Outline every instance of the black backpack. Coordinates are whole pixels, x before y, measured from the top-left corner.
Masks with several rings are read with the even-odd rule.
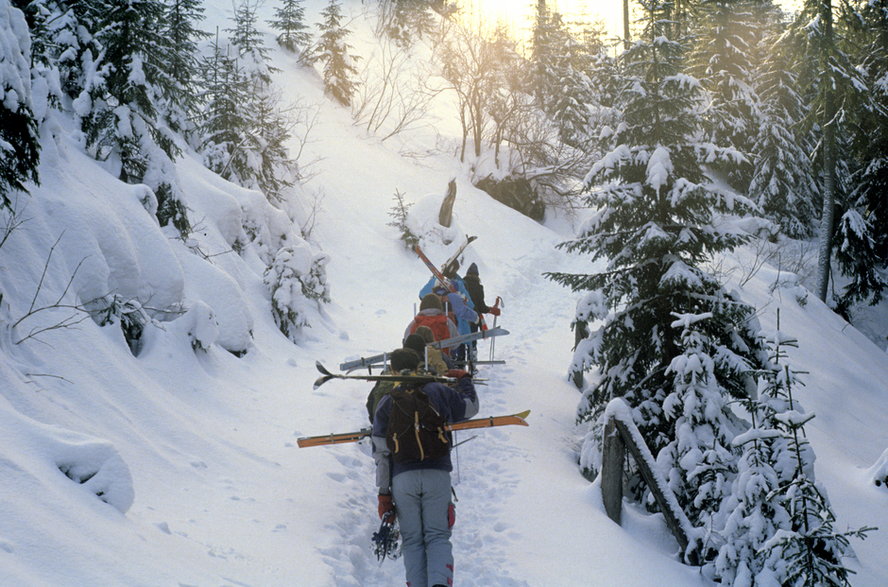
[[[387,433],[387,444],[395,461],[400,463],[421,461],[438,458],[449,454],[450,438],[444,427],[447,421],[431,404],[427,395],[419,386],[410,387],[401,385],[394,388],[390,393],[392,408],[389,419]]]

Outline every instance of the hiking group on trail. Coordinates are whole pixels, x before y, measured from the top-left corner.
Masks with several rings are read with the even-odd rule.
[[[459,263],[454,256],[439,273],[417,246],[417,252],[434,275],[420,290],[420,308],[406,328],[401,347],[387,354],[345,363],[340,367],[367,366],[371,375],[336,375],[317,365],[323,376],[315,384],[315,388],[330,378],[352,378],[376,381],[365,402],[372,427],[357,432],[299,439],[299,446],[353,442],[370,435],[376,471],[377,511],[383,525],[375,535],[377,557],[394,556],[395,538],[399,534],[408,587],[440,587],[453,585],[454,562],[450,537],[455,518],[451,480],[453,439],[452,432],[462,422],[473,428],[512,424],[527,425],[524,419],[528,412],[468,421],[479,411],[479,400],[473,379],[476,369],[476,343],[488,331],[480,314],[500,315],[499,302],[493,306],[486,305],[476,263],[470,264],[464,279],[458,276]],[[378,376],[372,374],[373,364],[389,362]],[[501,329],[493,329],[491,336],[509,333]],[[470,236],[458,253],[475,238]]]

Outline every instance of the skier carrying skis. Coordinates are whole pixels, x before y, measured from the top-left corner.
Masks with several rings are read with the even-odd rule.
[[[378,490],[378,513],[380,518],[394,510],[399,520],[407,582],[411,587],[448,586],[453,584],[453,557],[450,539],[454,516],[451,494],[450,472],[452,468],[450,435],[442,429],[443,424],[469,419],[478,412],[478,398],[469,374],[460,370],[449,370],[446,375],[458,378],[457,389],[435,382],[416,387],[398,386],[378,403],[372,430],[372,440]],[[392,353],[390,361],[393,372],[412,372],[417,368],[418,359],[412,351],[400,349]]]
[[[408,325],[404,334],[404,338],[415,332],[418,327],[423,326],[430,328],[436,341],[454,337],[459,334],[456,326],[452,320],[444,313],[442,304],[440,299],[435,293],[428,293],[422,298],[419,311],[414,318]],[[450,353],[450,348],[443,349],[445,353]]]
[[[481,282],[477,266],[475,263],[471,263],[467,270],[463,279],[464,285],[469,294],[470,298],[479,317],[477,322],[470,325],[471,332],[477,332],[479,328],[483,328],[483,319],[480,314],[488,313],[495,316],[499,316],[501,311],[499,307],[495,306],[488,306],[484,299],[485,295],[483,286]],[[477,341],[473,341],[471,349],[474,357],[477,346]]]
[[[441,283],[434,275],[420,290],[419,295],[422,299],[429,293],[434,293],[438,295],[449,304],[451,313],[455,316],[459,335],[471,333],[471,324],[475,323],[480,319],[474,308],[473,303],[462,279],[458,274],[459,264],[458,260],[454,260],[442,269],[442,273],[449,283]],[[457,362],[465,360],[465,346],[463,343],[451,354]]]
[[[446,372],[450,367],[443,358],[443,353],[436,348],[427,346],[427,342],[433,342],[433,336],[429,327],[419,326],[414,334],[407,336],[403,343],[403,347],[414,350],[420,358],[420,367],[429,373],[437,375]],[[428,341],[421,335],[427,332]]]

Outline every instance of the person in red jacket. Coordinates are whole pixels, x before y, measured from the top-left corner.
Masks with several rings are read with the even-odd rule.
[[[404,334],[404,338],[414,333],[419,326],[426,326],[431,329],[434,336],[435,341],[439,341],[457,336],[458,332],[456,325],[444,312],[440,297],[433,293],[429,293],[422,298],[419,311],[407,327]],[[449,355],[450,349],[441,349]]]

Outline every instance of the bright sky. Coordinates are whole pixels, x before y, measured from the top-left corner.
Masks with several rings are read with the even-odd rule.
[[[566,22],[589,22],[602,21],[610,35],[622,35],[622,0],[547,0],[549,11],[560,13]],[[491,26],[504,21],[520,37],[520,31],[529,31],[535,12],[536,0],[460,0],[459,4],[467,10],[476,9]]]
[[[566,23],[583,22],[593,23],[597,21],[602,21],[609,36],[622,38],[623,29],[622,0],[546,0],[550,11],[560,13]],[[537,0],[458,0],[458,4],[468,11],[473,9],[478,10],[485,22],[492,27],[499,22],[507,23],[518,38],[526,38],[533,21]],[[794,10],[798,8],[799,0],[776,0],[787,10]]]

